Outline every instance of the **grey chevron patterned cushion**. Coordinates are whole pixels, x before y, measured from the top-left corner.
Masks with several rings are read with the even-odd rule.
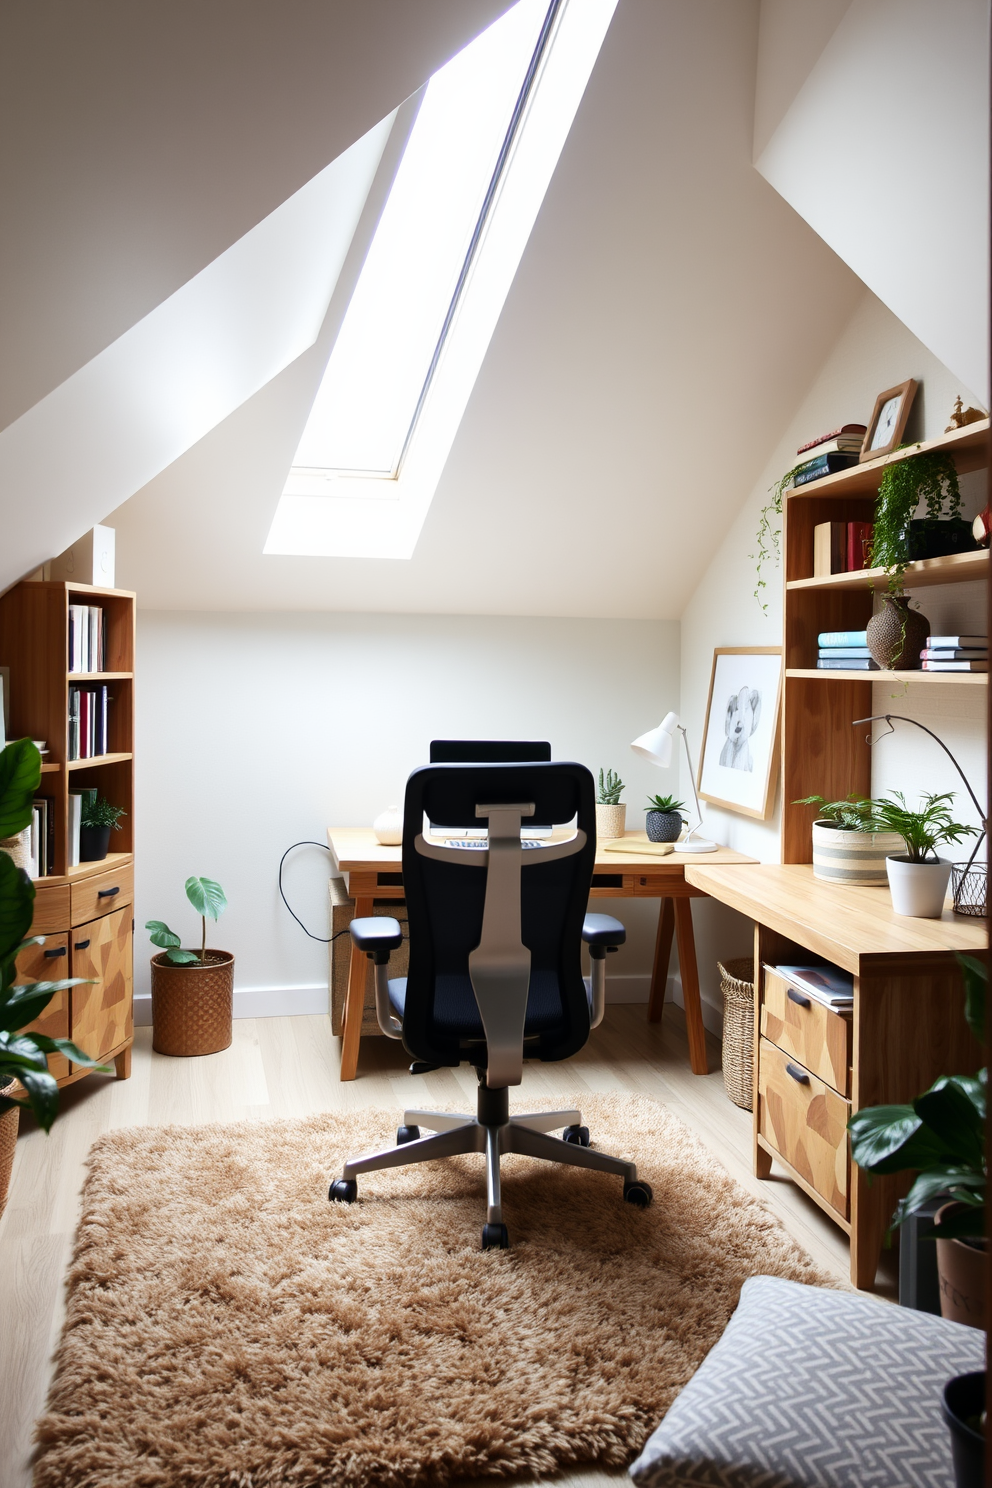
[[[746,1280],[738,1307],[722,1337],[677,1399],[629,1472],[640,1488],[676,1488],[680,1485],[702,1485],[706,1488],[953,1488],[949,1436],[938,1409],[942,1387],[949,1377],[984,1367],[984,1335],[978,1330],[852,1293],[813,1288],[769,1275]]]

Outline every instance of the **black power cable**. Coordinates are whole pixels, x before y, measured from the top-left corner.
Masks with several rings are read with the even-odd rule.
[[[306,845],[314,846],[328,853],[331,851],[326,844],[311,840],[302,840],[288,847],[281,857],[278,870],[278,887],[280,896],[285,907],[292,917],[308,937],[323,944],[330,944],[342,935],[348,934],[348,927],[336,933],[330,937],[321,937],[310,932],[288,902],[283,887],[282,877],[284,864],[287,856],[298,847]],[[401,925],[407,924],[406,920],[400,920]]]

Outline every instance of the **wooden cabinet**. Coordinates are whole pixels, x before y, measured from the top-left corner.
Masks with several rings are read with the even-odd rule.
[[[837,1091],[765,1038],[759,1039],[756,1118],[757,1130],[766,1143],[804,1180],[804,1185],[844,1220],[849,1219],[849,1158],[847,1126],[852,1106]]]
[[[836,1013],[794,986],[770,968],[765,967],[762,982],[762,995],[759,1022],[761,1036],[831,1086],[844,1098],[850,1093],[851,1015]]]
[[[54,872],[35,882],[36,895],[31,934],[45,936],[45,946],[28,948],[17,960],[17,982],[87,977],[87,984],[56,995],[34,1027],[52,1037],[69,1038],[91,1057],[114,1062],[119,1078],[129,1074],[132,1037],[133,775],[133,689],[135,598],[132,592],[56,582],[22,582],[0,597],[0,664],[10,669],[10,736],[46,740],[40,790],[54,819]],[[69,792],[76,787],[94,787],[113,804],[124,808],[121,829],[112,833],[113,850],[104,861],[69,866]],[[68,691],[73,684],[108,688],[107,753],[94,758],[68,759]],[[107,671],[81,674],[69,671],[69,605],[99,606],[104,612]],[[60,1056],[50,1056],[49,1067],[61,1086],[89,1073]]]

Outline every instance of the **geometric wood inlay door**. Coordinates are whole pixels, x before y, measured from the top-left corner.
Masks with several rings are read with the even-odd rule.
[[[132,908],[126,906],[118,911],[73,928],[70,934],[72,976],[92,979],[92,984],[73,987],[70,992],[72,1041],[91,1058],[100,1059],[132,1035]]]
[[[47,934],[43,946],[28,946],[18,954],[15,964],[15,986],[35,982],[63,980],[69,978],[68,933]],[[25,1032],[37,1032],[51,1038],[69,1039],[69,991],[65,990],[56,993],[38,1018],[25,1028]],[[70,1071],[69,1061],[63,1054],[52,1053],[47,1056],[48,1072],[56,1079],[64,1078]],[[63,951],[59,956],[46,956],[46,952]]]

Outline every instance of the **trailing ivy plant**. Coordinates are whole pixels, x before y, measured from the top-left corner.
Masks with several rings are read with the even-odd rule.
[[[761,509],[755,541],[757,552],[748,555],[756,564],[756,585],[754,596],[764,613],[768,612],[767,602],[762,598],[761,591],[768,586],[762,575],[763,568],[769,563],[778,567],[781,557],[781,535],[784,492],[792,486],[795,476],[805,462],[799,462],[768,489],[772,499]]]
[[[895,596],[903,595],[905,570],[909,561],[909,524],[921,503],[925,503],[925,530],[930,531],[940,519],[961,517],[961,496],[956,468],[949,454],[935,451],[917,453],[906,459],[888,464],[882,473],[874,517],[870,566],[886,569],[888,591]]]

